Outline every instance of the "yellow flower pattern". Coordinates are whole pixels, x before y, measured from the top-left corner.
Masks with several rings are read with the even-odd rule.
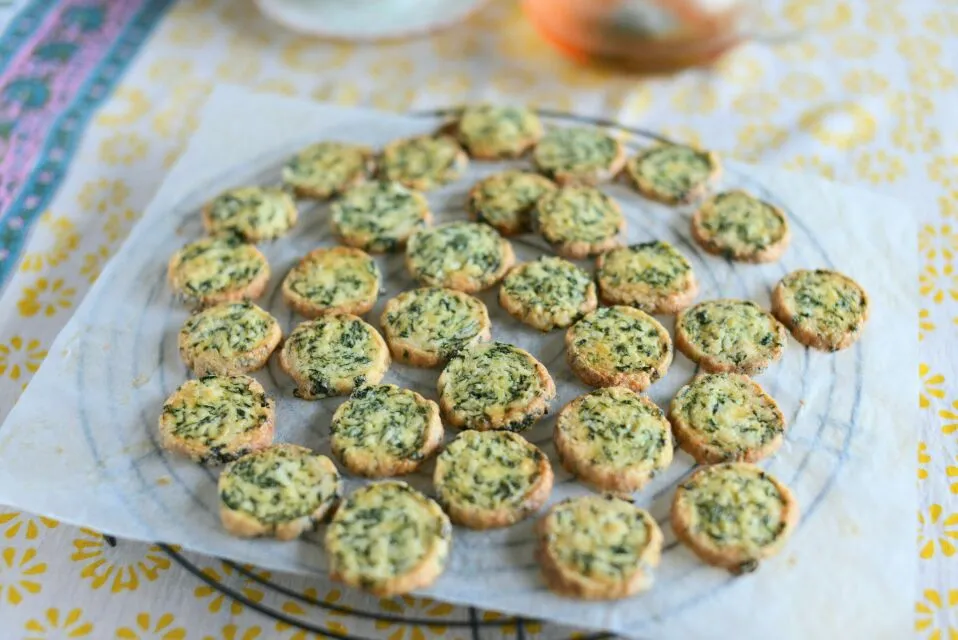
[[[888,153],[884,150],[879,150],[873,153],[865,152],[858,157],[855,163],[856,172],[861,179],[877,184],[894,182],[905,176],[907,172],[905,162],[900,158]]]
[[[157,580],[162,573],[170,568],[170,558],[156,545],[145,547],[123,541],[119,543],[116,539],[87,528],[80,528],[78,537],[73,540],[74,551],[70,556],[70,560],[80,566],[79,577],[89,583],[90,588],[96,590],[107,587],[110,592],[136,591],[143,580],[150,582]]]
[[[110,165],[121,165],[128,166],[144,158],[148,150],[148,144],[147,139],[135,133],[117,133],[104,140],[100,146],[100,159]]]
[[[33,285],[24,289],[21,299],[17,303],[18,310],[23,317],[31,317],[41,314],[47,316],[51,316],[61,309],[69,309],[72,305],[72,301],[77,289],[68,286],[62,278],[50,281],[46,278],[40,276]]]
[[[920,637],[929,640],[952,640],[958,632],[958,628],[952,626],[949,622],[950,610],[958,604],[958,589],[952,589],[942,592],[932,589],[926,589],[915,605],[915,612],[916,616],[914,629]]]
[[[21,512],[13,511],[0,512],[0,531],[6,540],[21,539],[32,541],[37,539],[44,533],[59,526],[59,521],[50,518],[35,516]]]
[[[41,592],[42,585],[38,580],[46,571],[47,567],[46,563],[38,562],[36,550],[32,548],[28,548],[20,552],[16,547],[7,547],[0,551],[0,609],[4,603],[10,606],[15,606],[20,604],[25,595],[35,595]]]
[[[852,103],[832,103],[816,107],[802,114],[799,120],[800,127],[823,144],[842,150],[846,150],[870,142],[876,134],[877,124],[870,112],[860,105]]]
[[[933,558],[937,552],[947,557],[953,556],[956,551],[954,540],[958,539],[958,513],[953,513],[945,516],[942,506],[938,504],[932,504],[926,512],[919,512],[918,517],[919,521],[918,534],[919,556],[925,560]]]
[[[96,119],[98,123],[107,127],[127,126],[135,123],[149,111],[150,103],[143,91],[137,88],[127,87],[121,87],[115,92],[108,108],[100,112]]]
[[[919,442],[917,451],[918,467],[917,473],[919,481],[927,480],[929,476],[927,466],[931,461],[931,457],[927,451],[927,444],[924,442]]]
[[[170,613],[165,613],[158,616],[153,616],[148,612],[142,612],[137,615],[133,625],[118,628],[115,635],[118,640],[185,640],[187,631],[182,627],[176,625],[175,616]]]
[[[380,609],[391,614],[431,618],[436,618],[438,623],[424,626],[403,624],[382,620],[376,622],[376,629],[382,631],[384,636],[390,640],[425,640],[431,636],[443,636],[448,628],[441,623],[441,618],[450,614],[454,609],[452,605],[435,601],[427,598],[417,598],[410,596],[401,596],[393,599],[383,599],[379,601]]]
[[[258,626],[252,626],[244,628],[231,623],[226,625],[222,628],[221,633],[215,636],[211,635],[204,636],[204,640],[259,640],[262,636],[262,629]]]
[[[36,372],[47,354],[46,350],[42,348],[38,339],[26,339],[17,335],[10,338],[6,344],[0,343],[0,376],[7,376],[14,381],[18,381]]]
[[[126,203],[130,192],[128,185],[124,181],[118,180],[101,179],[85,183],[76,199],[82,211],[93,212],[101,215],[116,208],[120,207]]]
[[[958,277],[952,264],[949,263],[940,268],[932,264],[926,264],[919,277],[919,293],[923,296],[930,298],[935,304],[941,304],[947,296],[952,300],[958,300]]]
[[[945,381],[944,376],[940,374],[931,372],[929,365],[925,363],[920,363],[919,368],[919,375],[922,385],[922,389],[919,399],[920,408],[925,409],[930,407],[932,401],[930,397],[939,400],[943,398],[945,393],[941,387]]]
[[[310,587],[304,590],[303,595],[307,598],[314,601],[320,601],[328,605],[334,605],[341,603],[342,593],[339,589],[331,589],[321,598],[316,588]],[[326,613],[333,619],[324,621],[326,628],[335,633],[342,635],[348,635],[349,631],[343,623],[335,619],[342,614],[334,610],[330,610]],[[306,615],[306,608],[296,600],[287,600],[281,606],[281,610],[288,615],[300,617]],[[311,638],[322,640],[322,637],[299,629],[287,636],[287,640],[307,640]],[[281,633],[294,629],[290,624],[281,621],[276,623],[275,630]]]
[[[62,638],[90,638],[94,628],[92,623],[84,619],[83,611],[79,608],[62,611],[57,608],[49,608],[41,619],[31,619],[25,624],[25,629],[28,633],[27,640],[52,640]]]
[[[936,326],[932,320],[928,309],[919,309],[919,342],[923,341],[927,333],[929,333],[935,330]]]
[[[194,589],[194,596],[199,599],[209,600],[207,607],[210,613],[218,613],[227,602],[226,596],[221,592],[206,584],[202,584]],[[219,569],[212,567],[206,567],[202,569],[202,573],[218,583],[228,577],[234,577],[237,573],[232,566],[226,563],[220,563]],[[254,602],[261,602],[265,594],[255,581],[248,577],[244,577],[240,591],[245,597]],[[228,608],[231,614],[235,616],[243,612],[244,606],[237,601],[231,599],[228,603]],[[262,579],[268,579],[272,576],[269,572],[258,570],[251,566],[244,565],[245,569],[252,571]]]
[[[50,212],[45,212],[40,219],[38,238],[33,244],[30,251],[26,254],[21,262],[20,270],[24,272],[36,272],[48,267],[55,267],[67,260],[79,244],[80,236],[76,229],[75,224],[68,218],[55,216]]]
[[[800,155],[792,158],[783,164],[784,167],[791,170],[817,174],[824,178],[831,179],[835,179],[835,170],[834,166],[826,162],[820,156],[814,155],[810,156]]]

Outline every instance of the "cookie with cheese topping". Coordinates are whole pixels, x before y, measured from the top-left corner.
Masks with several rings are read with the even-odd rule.
[[[545,193],[555,190],[556,186],[553,182],[541,175],[524,171],[510,170],[492,175],[477,182],[470,190],[467,201],[467,207],[473,219],[488,224],[505,236],[514,235],[531,230],[531,212],[536,203]]]
[[[537,201],[533,214],[533,224],[536,229],[560,256],[572,259],[580,259],[598,254],[620,244],[619,236],[626,226],[625,219],[618,204],[610,197],[595,188],[578,186],[561,188],[545,194]]]
[[[662,241],[654,241],[612,249],[597,258],[597,279],[601,300],[608,305],[626,305],[635,307],[652,314],[673,314],[690,305],[698,292],[698,284],[689,261],[669,243]]]
[[[452,542],[452,526],[439,505],[404,482],[388,481],[370,484],[356,490],[343,501],[328,527],[325,542],[331,578],[381,597],[390,597],[426,587],[433,583],[445,569]]]
[[[471,295],[451,289],[426,287],[405,291],[387,302],[381,318],[382,329],[393,358],[400,362],[419,367],[435,367],[447,361],[449,357],[462,349],[491,339],[491,324],[487,309],[484,303]]]
[[[546,133],[537,144],[533,154],[535,165],[540,172],[562,185],[592,185],[609,180],[621,170],[625,162],[625,152],[621,143],[611,136],[596,128],[581,127],[555,128]]]
[[[165,449],[186,456],[197,462],[209,464],[221,464],[269,446],[274,438],[274,403],[259,383],[250,376],[207,376],[185,382],[165,401],[159,421],[159,443]]]
[[[298,385],[293,395],[308,400],[350,394],[353,390],[368,384],[376,384],[383,378],[390,362],[389,351],[383,339],[374,328],[354,315],[337,313],[325,315],[298,325],[287,338],[280,353],[280,366]]]
[[[668,417],[680,446],[700,464],[712,464],[722,462],[755,462],[771,455],[782,445],[785,429],[785,418],[774,399],[757,383],[745,375],[733,373],[702,374],[680,389],[671,402]]]
[[[353,473],[368,477],[382,477],[408,474],[419,468],[436,450],[441,444],[444,433],[437,404],[413,391],[386,384],[362,387],[354,392],[349,399],[339,406],[332,418],[330,446],[333,454]]]
[[[488,225],[469,222],[453,222],[417,232],[409,240],[406,251],[406,266],[412,276],[424,285],[450,288],[470,293],[489,288],[501,279],[514,262],[514,254],[511,244]]]
[[[698,199],[708,190],[709,184],[715,181],[721,173],[721,165],[717,154],[683,145],[661,144],[642,151],[627,161],[625,171],[639,193],[648,198],[668,204],[685,204]]]
[[[221,520],[225,529],[235,536],[247,538],[264,536],[284,540],[293,540],[306,531],[315,529],[338,504],[342,491],[342,481],[336,467],[328,457],[316,454],[307,448],[290,444],[278,444],[263,450],[249,454],[227,465],[221,473],[218,482]]]
[[[324,141],[306,147],[289,160],[282,170],[282,179],[285,184],[293,188],[297,195],[307,198],[326,199],[338,194],[353,186],[366,180],[373,172],[375,164],[373,150],[365,146],[335,141]]]
[[[669,424],[662,411],[650,400],[625,387],[618,386],[599,389],[574,399],[560,411],[554,433],[554,440],[559,459],[565,469],[578,478],[600,491],[623,495],[628,495],[643,488],[656,474],[669,466],[673,457],[672,437]]]
[[[537,114],[528,108],[515,106],[478,105],[466,107],[462,112],[456,125],[456,129],[459,141],[472,157],[491,160],[505,158],[514,158],[520,156],[541,138],[543,131],[541,122]]]
[[[867,294],[859,284],[847,276],[831,270],[817,269],[813,270],[797,270],[785,276],[775,288],[772,298],[772,312],[791,332],[798,341],[807,346],[827,351],[835,351],[849,347],[859,338],[869,315],[869,303]]]
[[[787,343],[786,329],[772,315],[751,301],[731,299],[721,299],[701,302],[681,312],[677,317],[675,329],[676,347],[691,360],[710,373],[733,372],[751,375],[763,372],[770,363],[780,359]]]
[[[442,415],[449,425],[463,429],[520,431],[527,428],[548,412],[549,404],[556,394],[555,385],[546,368],[529,353],[515,346],[499,342],[487,342],[464,349],[451,358],[438,379],[438,390]]]
[[[257,187],[242,187],[222,193],[204,206],[202,210],[203,223],[208,233],[215,235],[226,233],[239,235],[249,242],[256,242],[275,239],[286,234],[297,221],[298,213],[295,203],[290,195],[281,189]]]
[[[385,146],[380,156],[379,174],[382,179],[400,183],[410,188],[425,191],[433,190],[459,178],[468,166],[468,157],[454,137],[446,135],[431,136],[425,135],[395,141]]]
[[[185,245],[171,257],[168,267],[168,281],[177,299],[190,305],[205,306],[223,302],[257,298],[262,294],[269,281],[270,270],[266,257],[254,246],[233,235],[202,239]]]
[[[771,204],[760,200],[745,191],[736,190],[718,194],[704,203],[693,215],[691,227],[692,236],[705,251],[737,261],[753,263],[773,262],[785,252],[790,240],[790,229],[783,211]]]
[[[221,303],[194,313],[182,325],[178,338],[178,347],[182,360],[199,378],[209,374],[224,375],[234,375],[251,372],[263,368],[283,337],[278,321],[266,311],[249,301]]]
[[[627,501],[613,496],[586,496],[565,500],[555,505],[537,525],[538,543],[537,554],[547,586],[560,595],[588,600],[605,600],[625,598],[649,589],[653,581],[653,570],[659,565],[663,541],[662,532],[650,514]]]
[[[677,538],[705,562],[737,574],[754,571],[761,560],[777,553],[784,545],[798,521],[798,506],[790,490],[778,480],[758,467],[747,463],[725,463],[700,468],[677,487],[671,508],[671,522]]]
[[[536,260],[516,265],[503,280],[499,293],[499,303],[513,317],[541,331],[548,331],[558,328],[566,328],[597,307],[595,285],[590,275],[582,269],[562,258],[544,256]]]
[[[332,247],[313,250],[291,269],[283,281],[281,289],[284,301],[298,313],[308,318],[313,318],[329,313],[350,313],[358,315],[368,312],[375,305],[381,284],[381,273],[374,259],[360,249],[348,247]]]
[[[434,484],[438,501],[449,515],[453,522],[474,529],[487,529],[509,526],[525,518],[536,511],[548,500],[553,484],[553,473],[547,456],[539,449],[517,434],[503,431],[478,431],[470,430],[461,433],[447,445],[437,459],[434,475]]]
[[[659,322],[641,310],[625,306],[602,307],[585,316],[568,330],[565,340],[567,360],[574,373],[586,384],[598,387],[624,386],[640,393],[665,375],[672,361],[673,355],[671,340],[667,331]]]
[[[425,196],[398,183],[376,181],[354,187],[345,192],[331,207],[331,221],[334,233],[347,245],[375,253],[385,253],[398,251],[404,248],[409,237],[416,231],[428,226],[432,218]]]

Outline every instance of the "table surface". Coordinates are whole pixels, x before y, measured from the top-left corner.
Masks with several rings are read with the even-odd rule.
[[[495,1],[463,25],[414,42],[366,45],[324,43],[290,34],[262,19],[246,0],[29,1],[9,17],[0,45],[0,420],[25,388],[59,330],[131,228],[195,127],[198,110],[214,83],[237,83],[262,91],[403,111],[485,100],[517,102],[606,117],[647,128],[745,160],[807,171],[900,197],[903,215],[919,215],[920,396],[917,428],[918,538],[913,550],[921,578],[914,594],[916,636],[958,638],[958,378],[955,335],[958,322],[958,120],[958,4],[928,0],[777,0],[767,3],[768,25],[788,29],[815,28],[796,39],[774,45],[753,43],[739,49],[710,71],[694,70],[669,78],[640,80],[577,66],[556,57],[531,30],[512,1]],[[210,580],[228,584],[246,599],[246,604],[224,597],[157,547],[104,537],[102,533],[0,508],[0,636],[15,638],[318,638],[254,611],[261,604],[337,633],[394,640],[422,640],[433,637],[567,636],[571,630],[529,622],[477,629],[468,622],[501,621],[499,616],[412,597],[378,600],[316,580],[276,578],[291,589],[286,595],[262,587],[251,575],[211,558],[186,556]],[[418,618],[416,623],[317,612],[295,596],[301,591],[319,600],[389,616]],[[915,251],[915,239],[906,238],[901,250]]]

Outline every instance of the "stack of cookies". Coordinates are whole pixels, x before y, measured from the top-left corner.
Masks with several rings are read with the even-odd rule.
[[[242,186],[215,197],[201,212],[209,237],[185,245],[169,261],[168,280],[176,297],[196,309],[178,334],[181,358],[196,377],[180,386],[163,407],[159,425],[161,445],[201,464],[225,464],[218,483],[223,526],[235,536],[292,539],[328,520],[325,544],[332,576],[383,597],[424,588],[442,573],[451,551],[453,524],[474,529],[504,528],[540,513],[553,491],[554,471],[548,455],[519,434],[548,414],[557,392],[550,371],[529,352],[493,338],[488,309],[474,294],[498,285],[498,302],[511,316],[541,332],[564,330],[567,366],[592,390],[562,407],[553,434],[558,464],[596,493],[554,504],[538,521],[538,555],[547,585],[559,594],[588,599],[623,598],[649,588],[664,545],[660,525],[630,498],[672,463],[676,444],[701,465],[675,489],[671,513],[673,533],[702,560],[737,574],[754,570],[760,560],[780,550],[797,521],[798,507],[789,489],[754,463],[774,454],[785,438],[786,421],[776,402],[752,377],[783,356],[789,331],[802,344],[832,352],[857,340],[868,316],[867,297],[860,285],[833,270],[802,270],[786,275],[775,288],[770,312],[748,299],[696,300],[699,287],[689,259],[661,239],[627,246],[620,241],[627,224],[617,201],[596,186],[620,176],[646,198],[671,205],[698,203],[689,234],[706,253],[754,264],[778,260],[790,242],[789,222],[782,210],[741,190],[709,195],[722,167],[715,153],[663,143],[628,158],[621,143],[600,128],[545,128],[534,111],[517,107],[478,106],[463,109],[436,134],[395,141],[379,151],[329,140],[306,147],[282,168],[283,187]],[[274,444],[275,402],[249,374],[265,366],[275,351],[300,400],[347,396],[330,422],[330,453],[350,475],[379,480],[344,496],[341,473],[331,458],[292,444]],[[282,300],[304,319],[284,339],[278,321],[256,304],[270,277],[270,265],[255,245],[288,234],[297,223],[296,199],[331,200],[330,223],[342,246],[318,248],[302,257],[281,282]],[[457,180],[473,160],[509,160],[529,155],[533,164],[488,176],[473,186],[462,206],[471,219],[435,226],[425,192]],[[676,315],[674,345],[701,369],[664,411],[641,393],[666,376],[674,357],[673,336],[653,315]],[[362,318],[377,302],[383,278],[373,254],[401,252],[418,287],[400,293],[387,302],[377,329]],[[440,367],[436,401],[381,380],[393,361],[415,367]],[[518,264],[508,236],[537,233],[555,254]],[[394,478],[415,472],[434,459],[433,499]],[[445,443],[444,424],[458,433]],[[595,258],[594,275],[580,263]]]

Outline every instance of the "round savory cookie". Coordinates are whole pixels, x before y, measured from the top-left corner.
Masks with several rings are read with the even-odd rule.
[[[755,571],[760,560],[779,552],[798,520],[798,506],[790,490],[776,479],[758,467],[747,463],[725,463],[700,468],[678,486],[672,503],[671,522],[677,538],[706,563],[726,569],[735,575]]]
[[[222,193],[203,207],[202,212],[205,229],[211,234],[216,235],[225,233],[238,235],[250,242],[255,242],[274,239],[286,234],[297,221],[298,213],[295,203],[288,193],[279,188],[242,187]]]
[[[668,204],[684,204],[698,199],[707,191],[709,184],[717,179],[721,173],[721,165],[717,154],[683,145],[662,144],[654,146],[639,153],[627,161],[625,171],[639,192],[645,197]]]
[[[218,483],[221,520],[225,529],[239,538],[266,536],[282,540],[293,540],[305,531],[314,529],[336,506],[342,493],[342,481],[336,467],[328,457],[316,454],[304,447],[290,444],[278,444],[265,449],[249,454],[227,465],[221,473]]]
[[[745,375],[733,373],[702,374],[679,390],[671,403],[668,417],[680,447],[690,454],[700,464],[711,464],[723,462],[755,462],[771,455],[782,445],[785,429],[785,418],[774,399],[765,392],[760,385]]]
[[[656,474],[669,466],[673,457],[672,437],[669,424],[662,412],[652,401],[627,388],[618,386],[599,389],[574,399],[560,411],[554,434],[554,441],[560,462],[567,471],[600,491],[626,496],[643,488]]]
[[[512,345],[499,342],[487,342],[468,347],[452,356],[438,379],[438,390],[442,414],[445,420],[454,427],[467,429],[520,431],[530,426],[548,412],[549,403],[556,395],[555,385],[546,368],[529,353]]]
[[[605,304],[633,306],[651,314],[674,314],[691,304],[698,292],[698,285],[689,261],[669,243],[662,241],[653,241],[614,249],[600,255],[597,260],[597,280],[601,299]]]
[[[652,570],[659,564],[663,542],[663,534],[652,516],[628,501],[610,495],[571,498],[554,505],[537,526],[538,544],[537,554],[547,586],[559,595],[590,600],[622,599],[649,589],[653,581]]]
[[[511,270],[503,280],[499,293],[499,303],[513,317],[541,331],[550,331],[557,328],[566,328],[597,307],[597,300],[594,282],[587,272],[563,258],[544,256],[536,260],[519,264]]]
[[[467,222],[455,222],[416,232],[408,241],[406,253],[406,265],[411,275],[424,285],[453,288],[468,293],[476,292],[490,287],[500,280],[512,265],[515,258],[511,244],[490,227],[484,224]]]
[[[751,301],[731,299],[702,301],[678,314],[675,327],[676,347],[691,360],[710,373],[733,372],[751,375],[763,372],[771,362],[780,360],[787,342],[787,331],[772,315]]]
[[[509,526],[518,522],[536,511],[547,501],[553,487],[553,474],[547,455],[518,434],[501,431],[479,431],[469,430],[461,433],[447,445],[437,459],[434,475],[434,484],[438,501],[449,515],[453,523],[479,530]]]
[[[264,255],[254,246],[245,242],[237,236],[229,235],[202,239],[185,245],[172,256],[168,266],[168,280],[176,298],[190,305],[205,306],[223,302],[257,298],[263,293],[270,276],[270,268]]]
[[[410,390],[393,385],[368,385],[355,391],[348,400],[339,406],[332,418],[330,446],[333,454],[352,473],[368,477],[383,477],[408,474],[419,468],[441,444],[444,433],[437,404]]]
[[[570,259],[579,259],[595,255],[619,245],[619,234],[625,229],[625,219],[618,204],[610,197],[593,187],[564,187],[545,194],[537,201],[533,214],[533,223],[536,229],[553,248],[557,254]]]
[[[359,315],[367,312],[375,305],[381,284],[381,273],[374,259],[360,249],[348,247],[332,247],[313,250],[288,272],[281,286],[284,301],[298,313],[308,318],[313,318],[329,313],[350,313]]]
[[[376,181],[354,187],[345,192],[331,207],[331,221],[334,232],[345,244],[375,253],[386,253],[401,250],[414,232],[429,225],[432,218],[427,201],[423,195],[398,183]]]
[[[298,385],[293,395],[308,400],[349,394],[355,389],[368,384],[377,384],[384,376],[390,361],[388,349],[384,341],[374,328],[357,317],[349,314],[329,314],[300,324],[290,333],[280,353],[280,366]]]
[[[182,325],[178,338],[178,348],[183,361],[199,378],[209,374],[224,375],[234,375],[248,373],[262,368],[282,339],[282,333],[278,322],[266,311],[249,301],[221,303],[194,313]]]
[[[257,380],[247,376],[206,376],[185,382],[165,401],[159,421],[159,441],[163,448],[188,457],[197,462],[207,464],[222,464],[267,447],[272,443],[274,435],[274,403]]]
[[[435,367],[447,361],[449,357],[462,349],[491,339],[491,324],[486,305],[469,294],[450,289],[427,287],[403,292],[387,302],[380,323],[394,360],[418,367]]]
[[[556,189],[556,185],[541,175],[524,171],[510,170],[492,175],[477,182],[470,191],[467,202],[467,207],[473,219],[491,226],[507,237],[531,230],[531,213],[534,206],[541,196]]]
[[[849,347],[859,338],[869,314],[868,297],[863,288],[851,278],[834,271],[819,269],[815,270],[798,270],[786,275],[779,283],[772,295],[772,313],[786,325],[796,339],[804,345],[827,351],[835,351]]]
[[[302,150],[289,161],[282,170],[283,182],[293,188],[298,196],[319,199],[326,199],[342,192],[351,187],[364,181],[372,174],[374,166],[374,152],[368,147],[341,142],[327,141],[311,145]]]
[[[385,146],[380,157],[380,175],[383,179],[400,183],[410,188],[425,191],[435,189],[459,178],[468,165],[468,157],[453,136],[420,136],[395,141]]]
[[[705,251],[741,262],[758,263],[775,261],[783,254],[790,241],[790,231],[786,217],[780,209],[741,190],[719,193],[704,203],[693,215],[691,229],[693,237]]]
[[[479,105],[464,108],[456,128],[460,142],[473,158],[488,159],[513,158],[521,155],[541,138],[543,131],[542,123],[535,112],[525,107],[509,106]]]
[[[400,480],[369,484],[356,490],[343,501],[328,527],[325,542],[331,577],[381,597],[388,597],[406,593],[429,586],[445,569],[452,541],[452,527],[448,518],[437,503]]]
[[[666,374],[673,357],[671,339],[666,329],[656,320],[641,310],[625,306],[602,307],[590,313],[569,328],[565,340],[567,360],[574,373],[586,384],[598,387],[625,386],[637,392],[643,391]]]
[[[593,185],[610,179],[620,171],[625,161],[625,152],[620,142],[598,129],[582,127],[555,128],[545,134],[536,146],[534,152],[534,161],[539,171],[562,185]]]

